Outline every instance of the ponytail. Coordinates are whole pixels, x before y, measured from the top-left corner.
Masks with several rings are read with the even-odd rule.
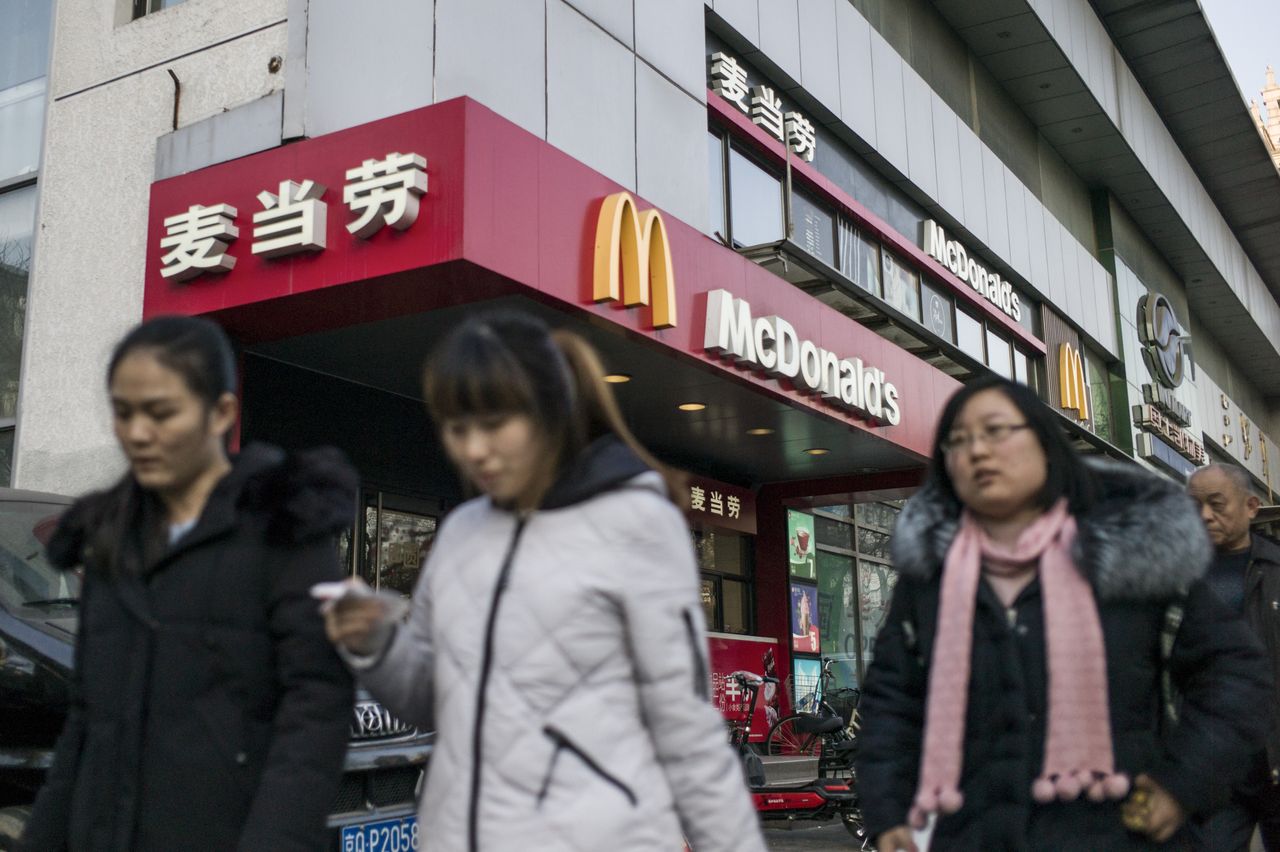
[[[568,444],[569,456],[575,455],[596,439],[611,433],[624,442],[644,463],[663,477],[669,498],[683,508],[683,497],[687,492],[685,475],[661,463],[640,444],[625,422],[611,388],[604,380],[603,366],[594,348],[576,333],[563,329],[551,332],[551,340],[563,358],[571,377],[574,395],[569,427]]]

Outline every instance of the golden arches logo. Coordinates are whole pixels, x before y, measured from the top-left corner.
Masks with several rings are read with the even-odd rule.
[[[652,304],[653,324],[655,328],[675,327],[677,321],[673,267],[666,228],[659,212],[653,209],[641,212],[629,192],[619,192],[604,198],[597,224],[594,263],[593,297],[595,301],[620,301],[627,307]]]
[[[1060,344],[1058,370],[1059,374],[1060,408],[1076,411],[1080,420],[1089,420],[1088,393],[1081,353],[1065,342]]]

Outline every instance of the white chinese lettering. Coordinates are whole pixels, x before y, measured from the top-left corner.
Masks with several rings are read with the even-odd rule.
[[[720,492],[712,490],[710,494],[710,509],[711,513],[722,517],[724,513],[724,505],[723,496]]]
[[[752,122],[761,127],[780,141],[784,139],[781,101],[772,87],[760,85],[752,88],[751,109],[750,113]]]
[[[161,257],[161,274],[163,278],[181,281],[191,279],[205,272],[227,272],[234,268],[237,258],[226,253],[230,243],[238,237],[239,231],[233,221],[237,214],[236,208],[225,203],[211,206],[193,205],[186,212],[165,218],[163,222],[167,235],[159,241],[159,247],[170,250]]]
[[[716,52],[711,55],[712,90],[723,98],[737,105],[745,113],[750,111],[746,101],[748,90],[746,69],[741,66],[735,58],[721,52]]]
[[[344,203],[360,217],[346,226],[348,231],[359,238],[366,239],[386,225],[402,232],[415,222],[419,212],[419,198],[427,192],[426,158],[416,154],[403,154],[392,152],[382,160],[366,159],[361,166],[346,171],[347,184],[344,189]]]
[[[728,517],[732,519],[736,519],[740,518],[741,506],[741,502],[739,497],[730,494],[726,499],[727,505]]]
[[[797,112],[788,112],[785,117],[786,141],[792,152],[807,162],[812,162],[814,157],[816,141],[814,124]]]
[[[706,510],[705,496],[705,491],[702,487],[696,486],[690,486],[690,492],[691,510],[705,512]]]
[[[257,196],[265,209],[253,215],[254,231],[253,254],[269,258],[281,257],[298,252],[323,250],[326,245],[327,206],[321,199],[326,187],[307,179],[300,184],[287,180],[281,182],[278,195],[264,191]]]

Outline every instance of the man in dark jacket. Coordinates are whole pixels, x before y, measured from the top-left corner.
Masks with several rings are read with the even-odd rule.
[[[1214,464],[1198,470],[1190,479],[1188,491],[1199,504],[1203,521],[1215,547],[1215,557],[1206,578],[1211,587],[1232,610],[1241,614],[1266,647],[1274,680],[1270,711],[1272,715],[1265,748],[1260,748],[1248,780],[1234,791],[1230,804],[1194,827],[1200,849],[1222,852],[1247,851],[1255,823],[1260,828],[1267,850],[1280,850],[1280,715],[1276,711],[1280,704],[1280,545],[1250,531],[1250,524],[1260,508],[1260,500],[1251,493],[1249,473],[1233,465]]]

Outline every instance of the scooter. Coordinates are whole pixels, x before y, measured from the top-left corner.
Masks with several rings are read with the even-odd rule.
[[[842,749],[841,759],[835,764],[829,759],[761,755],[750,742],[751,727],[761,687],[766,683],[778,684],[778,679],[740,670],[730,675],[748,695],[746,718],[733,724],[731,740],[742,758],[755,808],[763,821],[829,821],[838,817],[863,850],[872,848],[864,823],[855,786],[852,749]],[[799,773],[797,780],[785,776]]]

